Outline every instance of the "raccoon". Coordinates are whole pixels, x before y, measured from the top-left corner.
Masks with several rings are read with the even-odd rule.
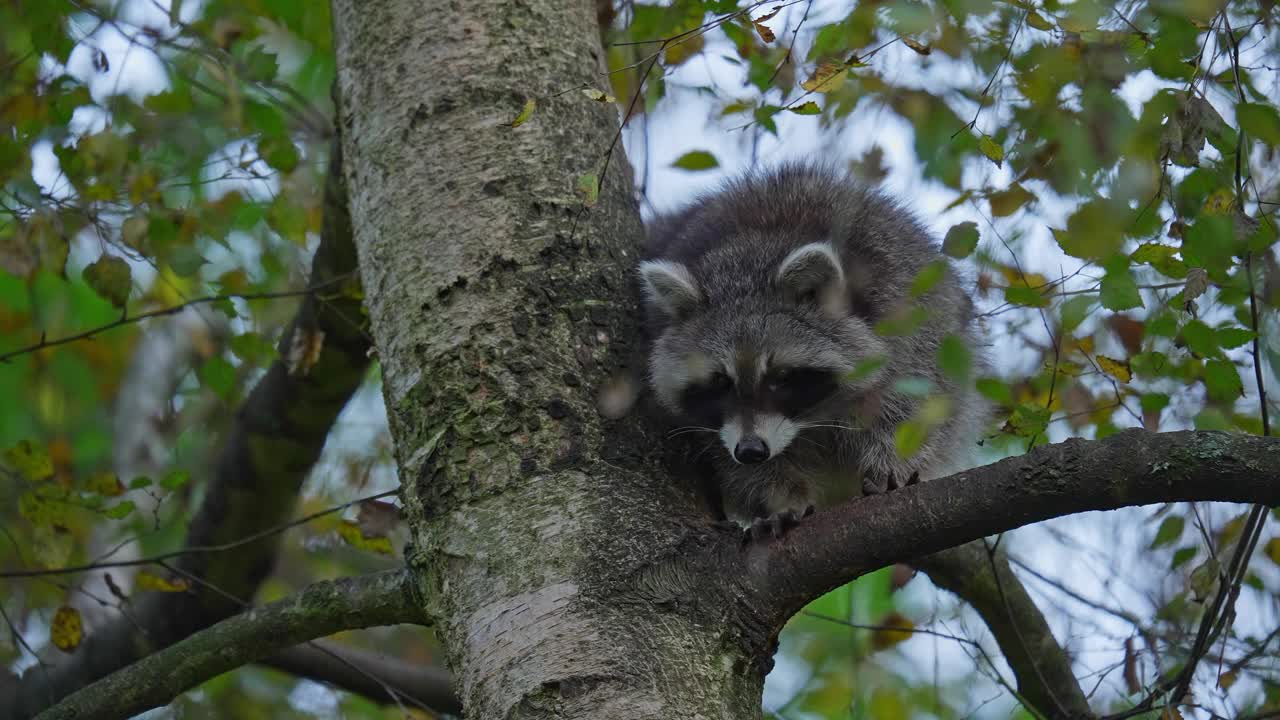
[[[965,453],[984,421],[982,402],[970,389],[939,369],[938,349],[952,335],[971,350],[975,368],[981,365],[973,337],[973,305],[955,271],[920,222],[890,198],[831,168],[814,164],[794,164],[741,177],[676,213],[656,219],[638,271],[652,339],[648,360],[648,385],[658,404],[677,420],[673,434],[705,440],[697,451],[710,460],[716,507],[731,519],[765,525],[774,535],[806,514],[860,494],[942,474]],[[919,450],[904,459],[895,448],[895,431],[905,421],[923,413],[930,429]],[[912,288],[934,263],[942,277],[925,290]]]

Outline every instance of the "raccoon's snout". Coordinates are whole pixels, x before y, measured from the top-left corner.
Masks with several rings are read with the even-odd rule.
[[[770,451],[764,440],[755,434],[747,434],[740,439],[733,450],[734,459],[743,464],[756,464],[762,462],[770,457]]]

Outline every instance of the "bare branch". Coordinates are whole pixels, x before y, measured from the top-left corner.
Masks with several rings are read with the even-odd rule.
[[[261,662],[266,665],[291,674],[328,684],[343,690],[359,694],[376,701],[389,704],[398,702],[393,693],[416,699],[433,710],[458,715],[462,713],[461,700],[453,690],[452,679],[447,670],[437,666],[416,664],[395,657],[323,641],[315,641],[285,650]]]
[[[1037,448],[1024,455],[882,495],[859,499],[813,517],[778,542],[751,546],[741,558],[750,582],[765,600],[763,612],[785,618],[830,589],[877,568],[929,554],[982,537],[1054,517],[1092,510],[1104,510],[1160,502],[1200,500],[1280,504],[1280,440],[1212,431],[1153,433],[1134,429],[1097,441],[1073,440]]]
[[[86,718],[122,720],[167,703],[182,692],[224,672],[271,655],[283,648],[340,631],[375,626],[426,621],[410,570],[400,569],[376,574],[316,583],[282,600],[231,617],[190,636],[76,692],[37,716],[39,720]]]

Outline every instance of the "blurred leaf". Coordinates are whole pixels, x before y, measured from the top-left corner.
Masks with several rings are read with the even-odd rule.
[[[953,380],[957,382],[967,382],[972,366],[972,356],[963,339],[955,335],[947,335],[941,342],[938,352],[938,362],[943,371]]]
[[[163,488],[169,491],[175,491],[186,485],[190,480],[190,473],[184,470],[175,470],[168,473],[160,480],[159,485]]]
[[[338,529],[338,533],[347,544],[362,550],[389,555],[394,552],[390,541],[387,537],[379,536],[366,537],[358,525],[349,521],[343,521]]]
[[[993,217],[1005,217],[1011,215],[1024,205],[1035,200],[1035,196],[1018,183],[1014,183],[1008,189],[990,194],[988,197]]]
[[[979,238],[979,233],[976,223],[969,221],[965,221],[952,226],[947,232],[943,242],[943,252],[949,256],[958,259],[966,258],[973,253],[977,246]]]
[[[1128,362],[1121,361],[1108,357],[1099,354],[1096,358],[1100,367],[1105,374],[1123,383],[1129,383],[1132,378],[1132,372]]]
[[[874,650],[879,651],[892,647],[911,638],[914,633],[915,626],[912,621],[899,613],[893,612],[881,619],[876,629],[871,632],[871,645]]]
[[[997,167],[1002,167],[1004,158],[1004,151],[1003,147],[989,136],[984,134],[979,139],[978,144],[980,151],[991,160],[995,163]]]
[[[1242,129],[1250,135],[1256,137],[1271,146],[1280,145],[1280,114],[1274,106],[1255,103],[1241,103],[1236,106],[1237,118]]]
[[[185,592],[190,589],[190,582],[184,578],[178,577],[171,579],[164,578],[144,570],[137,573],[134,580],[136,590],[140,592],[157,592],[170,593]]]
[[[111,302],[116,307],[124,307],[132,288],[131,271],[127,262],[120,258],[104,254],[96,261],[84,268],[83,275],[85,282],[101,296]]]
[[[899,456],[903,458],[910,458],[922,447],[928,435],[929,429],[920,419],[912,419],[898,425],[895,432],[895,447]]]
[[[197,374],[203,384],[212,390],[224,400],[229,400],[235,388],[236,382],[236,370],[229,362],[218,356],[208,358],[198,370]]]
[[[1215,359],[1205,363],[1204,380],[1209,397],[1214,400],[1226,402],[1234,400],[1243,394],[1243,386],[1236,366],[1227,360]]]
[[[821,63],[815,70],[812,76],[807,80],[801,83],[801,87],[808,92],[831,93],[841,88],[847,78],[848,70],[846,66],[829,63]]]
[[[54,470],[52,460],[44,447],[27,440],[22,440],[14,446],[0,453],[0,461],[7,467],[15,471],[24,478],[34,482],[43,480],[53,476]]]
[[[599,182],[597,176],[593,174],[583,174],[578,177],[575,187],[575,191],[583,198],[583,202],[586,207],[593,207],[596,203],[598,199],[599,187]]]
[[[821,109],[815,101],[808,101],[800,105],[792,108],[789,108],[792,113],[799,115],[817,115],[821,113]]]
[[[714,155],[705,151],[692,151],[683,155],[671,164],[672,166],[686,170],[693,171],[698,171],[711,169],[720,166]]]
[[[910,297],[918,298],[932,290],[946,275],[949,266],[945,261],[939,260],[926,265],[915,275],[910,288]]]
[[[50,640],[60,650],[67,653],[73,652],[79,645],[83,637],[83,629],[81,617],[79,611],[72,607],[62,606],[57,609],[51,622],[50,629]]]
[[[1171,515],[1162,521],[1150,546],[1153,549],[1174,543],[1181,537],[1185,526],[1185,520],[1182,516]]]
[[[90,476],[85,486],[86,491],[92,493],[106,497],[116,497],[125,493],[125,488],[115,473],[109,472],[100,472]]]

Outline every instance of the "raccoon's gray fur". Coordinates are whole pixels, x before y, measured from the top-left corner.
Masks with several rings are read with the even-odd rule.
[[[944,473],[975,441],[983,421],[983,405],[970,389],[951,380],[936,364],[940,343],[951,334],[972,350],[975,371],[981,366],[972,335],[973,307],[957,275],[926,230],[912,215],[886,196],[829,168],[806,164],[746,175],[678,213],[656,219],[639,273],[654,338],[649,360],[649,383],[658,402],[680,420],[674,433],[705,433],[727,515],[744,520],[825,507],[861,493],[865,479],[876,486]],[[895,428],[921,411],[926,401],[894,384],[909,378],[925,379],[946,407],[917,453],[904,459],[895,450]],[[924,321],[909,334],[876,333],[872,328],[881,321],[907,318],[923,309]],[[912,298],[912,282],[932,262],[947,267],[942,279],[920,297]]]

